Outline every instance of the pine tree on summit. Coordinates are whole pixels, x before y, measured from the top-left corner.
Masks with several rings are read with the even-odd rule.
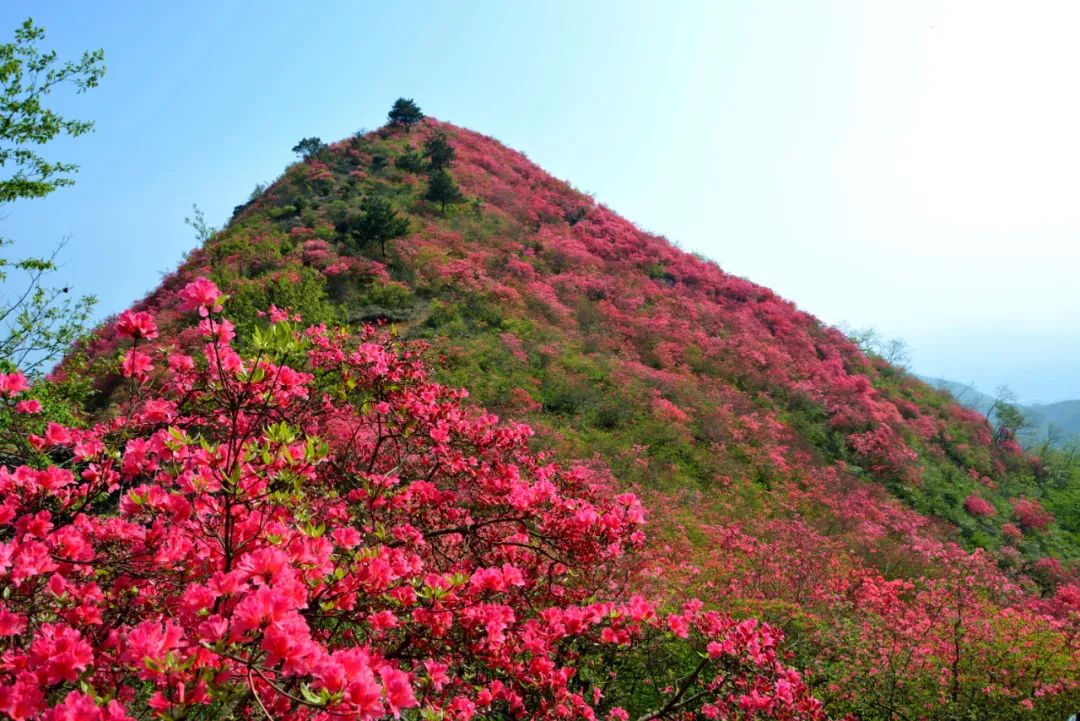
[[[428,187],[422,199],[440,204],[440,212],[444,213],[447,205],[462,202],[464,198],[454,180],[445,169],[439,168],[430,175]]]
[[[388,114],[388,120],[391,125],[401,125],[405,127],[407,133],[410,131],[412,126],[424,118],[424,114],[416,103],[411,99],[399,98],[395,102]]]
[[[298,142],[292,149],[293,152],[300,156],[305,160],[318,156],[327,146],[319,137],[307,137]]]

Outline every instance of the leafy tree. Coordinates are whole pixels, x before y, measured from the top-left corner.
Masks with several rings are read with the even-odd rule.
[[[0,165],[11,173],[0,180],[0,205],[24,198],[41,198],[61,187],[72,185],[76,164],[46,160],[36,149],[59,136],[78,137],[92,131],[93,122],[66,118],[43,104],[53,89],[68,85],[80,93],[97,86],[105,71],[103,50],[85,51],[80,60],[58,63],[56,51],[42,51],[38,46],[46,32],[28,19],[15,32],[15,41],[0,45]],[[32,375],[60,356],[82,334],[96,300],[91,296],[72,298],[69,287],[51,288],[45,279],[58,269],[57,256],[67,241],[61,241],[51,256],[16,259],[0,258],[0,365],[17,365]],[[18,271],[24,281],[12,288],[10,271]],[[10,239],[0,238],[0,247],[13,245]]]
[[[361,214],[347,222],[350,235],[360,246],[378,242],[381,256],[385,257],[385,245],[387,241],[404,236],[409,232],[409,219],[397,213],[389,199],[376,195],[369,195],[364,200],[361,207]]]
[[[76,138],[93,130],[93,122],[69,119],[44,106],[42,101],[54,89],[65,84],[73,86],[78,94],[97,86],[105,71],[103,50],[86,51],[78,62],[68,61],[58,66],[56,51],[42,51],[35,45],[45,37],[45,31],[28,19],[15,31],[15,42],[0,45],[0,167],[13,168],[11,176],[0,180],[0,203],[10,202],[19,198],[37,198],[46,196],[57,188],[74,184],[70,174],[77,171],[76,164],[47,161],[33,147],[44,145],[61,134]]]
[[[438,169],[430,175],[427,189],[423,197],[427,201],[439,204],[441,212],[445,212],[447,205],[463,202],[464,198],[454,180],[446,170]]]
[[[453,148],[449,143],[445,132],[439,131],[428,138],[424,145],[424,157],[428,158],[429,168],[433,171],[443,169],[449,167],[453,162],[455,158],[455,152]]]
[[[185,217],[184,222],[194,230],[198,241],[203,244],[212,237],[219,230],[214,227],[206,220],[204,212],[195,204],[193,204],[193,217]],[[258,196],[258,193],[252,193],[252,200]]]
[[[385,169],[388,165],[388,160],[386,156],[382,154],[375,154],[372,158],[371,167],[373,172],[378,173]]]
[[[59,243],[50,256],[45,258],[26,258],[14,261],[0,257],[0,282],[5,290],[0,300],[0,366],[10,371],[16,368],[31,376],[38,374],[70,348],[73,343],[83,335],[97,299],[89,295],[76,298],[71,293],[70,287],[51,287],[46,282],[46,276],[60,268],[57,259],[66,243],[66,239]],[[19,272],[24,280],[9,294],[10,272],[14,270]],[[10,241],[0,239],[0,246],[11,245]]]
[[[417,104],[411,99],[400,98],[396,100],[388,114],[389,123],[393,125],[400,125],[406,128],[406,132],[410,131],[412,126],[424,118],[424,115]]]
[[[904,340],[897,338],[888,339],[884,337],[873,327],[866,327],[861,329],[845,329],[845,333],[851,341],[857,345],[864,354],[878,357],[899,369],[906,370],[911,360],[911,353],[910,348]]]
[[[318,137],[309,137],[301,140],[292,148],[292,152],[296,153],[306,160],[319,155],[326,147],[325,143]]]
[[[255,186],[249,196],[248,201],[249,203],[256,200],[267,190],[268,186],[266,183],[259,182]]]
[[[1006,386],[1000,386],[997,390],[996,396],[986,415],[987,422],[991,424],[994,429],[994,439],[998,442],[1016,439],[1021,432],[1031,426],[1031,422],[1017,405],[1015,393]]]

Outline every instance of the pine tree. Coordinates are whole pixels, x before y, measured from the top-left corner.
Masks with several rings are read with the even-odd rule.
[[[413,173],[419,173],[423,172],[425,168],[422,157],[414,151],[411,150],[404,153],[396,159],[395,164],[397,168]]]
[[[422,199],[440,204],[440,211],[444,213],[447,205],[462,202],[464,198],[454,180],[445,169],[439,169],[430,174],[428,187]]]
[[[385,257],[385,243],[389,240],[405,236],[409,231],[409,220],[397,212],[388,199],[380,196],[372,195],[365,198],[361,207],[361,214],[347,222],[350,237],[360,246],[375,242],[379,243],[381,257]]]
[[[411,130],[411,126],[423,119],[424,115],[417,104],[411,99],[399,98],[394,104],[388,114],[388,119],[391,125],[400,125],[404,126],[407,132]]]
[[[446,135],[443,131],[439,131],[428,138],[424,145],[424,156],[428,158],[430,170],[435,171],[449,167],[455,159],[455,152],[453,147],[449,143]]]

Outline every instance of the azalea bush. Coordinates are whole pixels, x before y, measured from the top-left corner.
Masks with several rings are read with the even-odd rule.
[[[433,719],[824,718],[800,673],[786,665],[779,629],[722,614],[693,599],[670,609],[631,592],[646,515],[636,495],[618,492],[604,471],[583,465],[561,466],[529,450],[530,429],[463,406],[466,393],[431,382],[421,356],[423,349],[366,326],[357,332],[299,324],[299,317],[273,307],[241,347],[223,310],[224,296],[204,277],[177,290],[178,312],[192,323],[166,344],[150,312],[128,310],[117,319],[119,388],[108,416],[83,425],[53,421],[21,373],[0,376],[3,445],[12,463],[0,470],[0,712],[15,721],[117,721],[148,718],[371,719],[389,717]]]
[[[784,627],[791,646],[800,649],[795,663],[809,672],[815,693],[833,714],[851,712],[860,719],[955,718],[1017,719],[1067,717],[1080,701],[1080,587],[1062,579],[1061,564],[1048,559],[1040,564],[1043,574],[1056,577],[1060,584],[1054,594],[1037,599],[1014,584],[983,551],[968,553],[953,544],[927,549],[934,561],[923,566],[921,576],[910,570],[901,577],[886,578],[845,550],[840,533],[825,537],[801,521],[748,522],[705,529],[713,552],[709,563],[693,569],[691,577],[667,571],[686,586],[722,597],[724,603]],[[667,549],[662,556],[684,556],[680,549]],[[865,555],[875,555],[874,547],[864,549]]]

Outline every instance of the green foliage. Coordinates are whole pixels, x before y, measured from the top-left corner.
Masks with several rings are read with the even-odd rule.
[[[396,167],[407,172],[416,173],[422,173],[425,169],[425,165],[421,156],[417,153],[413,151],[407,151],[396,159],[395,163]]]
[[[35,400],[42,405],[41,413],[30,415],[14,412],[10,405],[0,408],[0,430],[4,431],[0,446],[0,461],[7,465],[33,464],[46,458],[40,449],[34,448],[27,440],[9,432],[14,429],[22,429],[39,435],[44,434],[47,420],[69,426],[82,425],[85,421],[85,411],[95,400],[96,390],[94,385],[96,369],[90,368],[85,354],[75,351],[65,356],[64,373],[48,379],[38,378],[31,389],[20,396],[22,400]]]
[[[575,225],[583,219],[587,213],[587,208],[582,206],[569,210],[564,213],[564,219],[571,227]]]
[[[345,221],[345,229],[353,245],[359,248],[375,243],[379,245],[381,257],[385,257],[387,241],[407,235],[409,231],[409,220],[397,212],[389,199],[379,195],[368,195],[363,201],[360,214]]]
[[[183,221],[195,231],[197,241],[202,244],[211,238],[218,230],[207,221],[203,212],[196,204],[192,204],[193,217],[185,217]]]
[[[694,649],[691,645],[669,637],[622,658],[619,664],[615,664],[615,654],[597,656],[593,664],[581,671],[583,679],[591,680],[604,688],[605,698],[610,704],[624,708],[632,719],[639,719],[677,717],[673,711],[662,715],[658,713],[672,697],[670,689],[677,688],[688,679],[696,678],[695,668],[700,671],[705,649]],[[618,674],[612,683],[611,677],[617,668]]]
[[[445,133],[440,131],[431,135],[424,143],[424,157],[428,159],[429,168],[433,171],[441,170],[450,166],[453,162],[455,158],[455,152],[453,148],[449,143]]]
[[[1029,422],[1019,407],[1012,403],[1002,401],[996,404],[993,410],[997,420],[996,429],[996,435],[998,439],[1015,437],[1022,429],[1028,426]]]
[[[265,228],[257,221],[253,226],[244,228],[244,232],[218,235],[204,247],[206,256],[214,266],[218,267],[220,273],[233,272],[237,277],[252,278],[260,275],[276,266],[281,255],[288,252],[290,248],[289,237],[275,232],[259,232]]]
[[[0,45],[0,167],[12,168],[12,174],[0,181],[0,203],[10,202],[19,198],[37,198],[46,196],[57,188],[74,184],[70,174],[78,170],[76,164],[48,161],[33,148],[44,145],[58,136],[78,137],[91,131],[94,123],[66,118],[43,105],[44,99],[56,88],[69,83],[79,94],[97,86],[105,71],[103,50],[86,51],[78,62],[68,61],[57,66],[57,52],[40,50],[36,44],[45,38],[45,30],[28,19],[15,31],[15,42]]]
[[[405,127],[406,131],[410,131],[412,126],[424,118],[424,115],[418,105],[412,99],[398,98],[394,103],[388,114],[388,120],[391,125],[399,125]]]
[[[433,301],[426,323],[428,329],[438,329],[440,333],[448,334],[465,338],[476,337],[501,328],[505,319],[499,305],[490,298],[478,293],[472,293],[455,302]]]
[[[61,135],[74,138],[90,132],[94,123],[66,118],[43,104],[53,90],[65,85],[73,86],[77,94],[97,86],[105,71],[103,50],[86,51],[79,61],[57,62],[57,52],[40,50],[37,45],[45,36],[45,31],[28,19],[15,32],[15,42],[0,45],[0,163],[10,174],[0,180],[0,205],[19,199],[44,197],[60,187],[72,185],[76,164],[48,161],[36,149]],[[58,269],[57,258],[66,241],[62,241],[50,257],[0,258],[0,365],[10,369],[17,366],[29,375],[37,375],[70,348],[84,332],[96,300],[91,296],[73,297],[68,287],[50,287],[45,280]],[[13,245],[11,240],[0,238],[0,247]],[[18,272],[19,280],[11,278],[12,271]]]
[[[232,289],[229,301],[241,337],[247,337],[259,323],[259,312],[263,312],[272,305],[301,314],[305,321],[314,324],[323,323],[332,324],[338,320],[337,308],[327,299],[325,283],[321,274],[309,268],[305,268],[289,273],[260,278],[255,282],[243,282],[231,271],[221,268],[214,271],[211,276],[215,281]]]
[[[370,285],[358,289],[355,282],[348,284],[331,284],[338,292],[333,298],[338,302],[344,302],[344,320],[354,323],[403,322],[415,319],[418,309],[417,299],[408,287],[402,284],[376,281]]]
[[[262,182],[256,184],[254,188],[250,194],[248,200],[249,203],[254,201],[258,199],[267,190],[268,186],[266,183],[260,183]]]
[[[428,185],[422,199],[438,204],[441,212],[445,212],[447,205],[463,202],[464,198],[452,176],[445,169],[440,169],[433,172],[429,178]]]
[[[13,261],[0,257],[0,284],[5,292],[0,298],[0,365],[9,371],[17,368],[31,376],[39,374],[68,350],[84,333],[96,301],[93,296],[73,297],[69,287],[51,287],[45,282],[47,276],[58,269],[56,259],[65,242],[61,242],[49,258],[29,258]],[[7,292],[11,287],[8,282],[11,271],[18,271],[22,279],[10,297]],[[0,240],[0,246],[10,245],[10,241]]]
[[[388,158],[383,154],[376,154],[372,156],[371,167],[373,173],[379,173],[387,167],[389,163]]]
[[[327,147],[319,137],[309,137],[301,140],[292,148],[292,152],[296,153],[306,160],[314,157],[318,157]]]
[[[661,263],[655,263],[646,267],[645,270],[649,278],[655,280],[659,280],[668,277],[669,275],[667,267]]]
[[[276,219],[292,216],[298,214],[298,208],[294,205],[285,205],[271,208],[267,211],[270,217]]]

